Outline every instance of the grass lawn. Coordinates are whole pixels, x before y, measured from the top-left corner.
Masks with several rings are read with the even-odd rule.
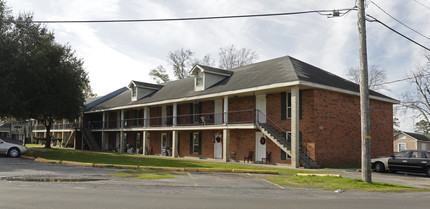
[[[326,171],[323,169],[316,171],[311,170],[287,169],[268,167],[263,167],[248,165],[241,165],[230,163],[206,162],[199,160],[192,160],[186,159],[153,157],[149,156],[125,154],[102,152],[98,152],[84,151],[60,148],[44,149],[43,146],[26,146],[31,148],[25,155],[54,160],[70,161],[90,163],[107,164],[132,165],[159,167],[190,168],[207,168],[230,169],[274,170],[278,171],[281,175],[273,175],[261,177],[276,184],[288,186],[316,188],[331,190],[341,189],[348,190],[357,190],[377,192],[400,192],[423,191],[430,191],[424,189],[414,188],[390,184],[374,182],[370,184],[365,183],[358,179],[331,177],[305,176],[297,176],[296,173],[329,173],[333,171]],[[176,174],[167,171],[135,170],[132,169],[121,172],[117,175],[124,177],[143,179],[166,178],[173,178]]]
[[[357,190],[373,192],[424,192],[422,191],[428,192],[428,189],[417,188],[385,183],[376,182],[372,182],[372,184],[365,183],[359,179],[345,178],[340,177],[324,176],[308,176],[286,175],[282,175],[278,176],[268,176],[264,178],[274,183],[281,185],[287,186],[300,187],[317,188],[327,190],[335,190],[339,189],[350,190]]]

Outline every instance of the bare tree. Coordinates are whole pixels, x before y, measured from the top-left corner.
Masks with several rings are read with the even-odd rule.
[[[211,67],[215,67],[216,65],[216,60],[212,59],[213,58],[209,55],[211,54],[209,54],[205,55],[201,60],[197,60],[196,59],[195,64],[198,64]]]
[[[219,63],[219,67],[222,69],[228,70],[246,65],[254,63],[259,58],[256,52],[250,49],[243,48],[238,50],[234,44],[231,45],[227,47],[220,48],[219,57],[220,55]]]
[[[194,52],[190,50],[182,48],[182,49],[175,50],[174,52],[169,52],[168,58],[170,59],[169,62],[172,66],[173,72],[176,78],[178,79],[182,79],[188,77],[189,77],[189,70],[193,65],[194,64],[193,59]]]
[[[430,91],[428,86],[430,85],[430,53],[427,53],[425,56],[427,60],[425,65],[421,65],[417,67],[416,71],[412,73],[411,78],[411,85],[415,86],[415,90],[413,90],[403,93],[402,98],[401,106],[406,110],[404,111],[411,110],[414,112],[416,118],[423,118],[427,124],[430,124]]]
[[[379,66],[375,65],[371,65],[370,67],[369,65],[368,83],[369,89],[376,90],[384,89],[386,88],[382,83],[386,81],[386,74],[385,70],[383,70],[379,69]],[[360,71],[358,67],[354,68],[351,68],[348,72],[347,74],[348,78],[358,84],[360,83]]]
[[[170,81],[170,79],[168,74],[165,69],[161,64],[154,69],[151,70],[149,74],[156,83],[158,83]]]
[[[213,67],[217,65],[215,60],[211,57],[210,53],[206,55],[201,59],[196,59],[193,57],[195,53],[188,49],[181,48],[174,51],[170,51],[168,55],[168,61],[172,67],[173,73],[176,79],[181,79],[189,77],[189,70],[197,64]],[[251,64],[257,60],[258,56],[256,52],[250,49],[243,48],[239,50],[233,45],[224,48],[220,48],[219,55],[220,55],[219,64],[220,68],[226,70],[246,65]],[[161,65],[156,68],[150,71],[149,75],[153,78],[152,79],[158,83],[165,82],[170,80],[166,69]]]

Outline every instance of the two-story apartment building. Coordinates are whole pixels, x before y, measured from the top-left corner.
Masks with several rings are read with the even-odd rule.
[[[95,143],[88,144],[92,147],[98,146],[99,150],[149,154],[167,154],[173,157],[190,156],[205,158],[217,158],[225,161],[242,160],[246,157],[251,157],[251,161],[270,161],[270,163],[285,163],[297,167],[301,165],[306,167],[360,165],[361,154],[359,85],[294,58],[286,56],[249,65],[231,70],[223,70],[205,66],[197,65],[191,70],[191,77],[161,84],[153,84],[135,81],[130,82],[127,90],[123,89],[86,109],[83,114],[82,138],[93,138]],[[392,105],[398,101],[370,90],[371,137],[372,156],[392,155],[393,112]],[[77,148],[82,148],[85,140],[76,139],[73,145]]]

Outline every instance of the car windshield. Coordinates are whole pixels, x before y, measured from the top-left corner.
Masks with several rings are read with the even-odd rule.
[[[396,153],[395,156],[396,157],[408,157],[409,152],[407,151],[401,151],[403,152]]]

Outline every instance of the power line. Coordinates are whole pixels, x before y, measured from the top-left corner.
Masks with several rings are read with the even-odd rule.
[[[430,10],[430,7],[422,3],[417,1],[418,0],[414,0],[415,2],[421,5],[429,10]]]
[[[430,76],[430,73],[426,73],[428,74],[415,75],[414,77],[410,77],[402,78],[397,80],[389,81],[377,84],[374,85],[377,86],[389,84],[400,82],[413,79],[417,77],[421,77]]]
[[[427,39],[430,40],[430,38],[426,36],[420,32],[416,30],[405,24],[391,15],[383,9],[378,5],[372,1],[369,2],[372,3],[374,5],[387,15],[402,25],[418,34]]]
[[[55,23],[122,23],[145,22],[160,22],[183,21],[191,21],[202,20],[225,19],[249,18],[260,17],[283,16],[315,13],[326,16],[331,17],[338,16],[342,16],[353,10],[357,9],[354,6],[353,8],[332,10],[317,10],[303,11],[293,12],[277,13],[255,14],[238,15],[218,16],[196,17],[173,18],[145,19],[129,19],[107,20],[35,20],[31,22],[36,23],[42,23],[46,24]]]
[[[392,28],[387,25],[379,20],[372,16],[367,14],[366,16],[367,16],[366,20],[370,22],[375,22],[379,23],[392,31],[405,38],[406,39],[427,50],[430,51],[430,49],[419,43],[406,36]]]

